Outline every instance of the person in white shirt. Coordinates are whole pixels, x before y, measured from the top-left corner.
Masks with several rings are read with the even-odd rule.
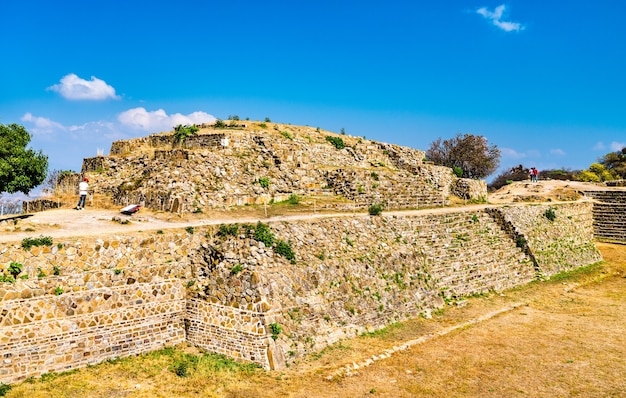
[[[83,210],[85,206],[86,199],[88,192],[88,181],[89,181],[87,177],[85,177],[79,184],[79,195],[80,195],[78,204],[77,205],[76,210]]]

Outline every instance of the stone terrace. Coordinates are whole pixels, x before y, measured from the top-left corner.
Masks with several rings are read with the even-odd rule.
[[[116,204],[122,206],[133,203],[139,203],[156,210],[179,212],[198,212],[210,208],[224,208],[235,205],[258,204],[282,201],[293,195],[338,199],[343,209],[367,207],[375,203],[386,203],[389,208],[437,207],[448,204],[450,193],[457,180],[449,168],[424,163],[424,151],[308,128],[281,124],[245,122],[245,128],[217,129],[207,126],[181,143],[176,143],[173,133],[162,133],[113,143],[110,156],[85,159],[82,172],[90,176],[90,183],[95,192],[111,196]],[[466,181],[478,187],[464,191],[485,199],[486,194],[485,182]],[[326,140],[328,136],[343,140],[347,147],[339,150]]]

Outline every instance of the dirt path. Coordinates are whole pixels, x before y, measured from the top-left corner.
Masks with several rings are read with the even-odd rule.
[[[217,225],[227,223],[246,223],[305,220],[326,218],[349,217],[370,217],[366,212],[324,213],[306,213],[302,214],[265,216],[233,215],[226,215],[222,213],[216,213],[208,217],[190,216],[185,219],[169,214],[162,214],[156,215],[148,211],[142,211],[132,216],[123,215],[115,210],[88,209],[84,210],[63,209],[40,212],[18,220],[16,225],[12,220],[6,220],[4,224],[0,226],[0,242],[18,242],[27,237],[43,235],[60,238],[101,235],[139,231],[182,228],[189,226]],[[396,211],[385,212],[384,215],[406,215],[455,212],[464,209],[482,209],[488,205],[474,205],[466,207],[456,207],[420,210]],[[129,224],[123,224],[118,221],[114,221],[114,217],[120,220],[128,220]]]

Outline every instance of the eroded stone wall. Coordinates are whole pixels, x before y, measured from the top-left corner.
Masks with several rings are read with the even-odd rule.
[[[333,133],[317,131],[311,128],[276,125],[274,129],[247,131],[227,129],[223,130],[204,129],[180,143],[176,143],[172,134],[164,133],[113,143],[110,156],[84,159],[82,173],[90,175],[90,185],[96,193],[111,196],[117,205],[136,203],[158,210],[191,212],[209,208],[218,208],[285,200],[292,194],[310,196],[338,196],[346,199],[352,208],[365,208],[374,203],[384,203],[391,208],[433,207],[447,204],[454,176],[449,168],[423,163],[424,152],[410,148],[371,141],[357,137],[341,136],[347,147],[338,150],[324,138]],[[486,197],[486,185],[478,196]]]
[[[255,225],[239,226],[236,232],[224,233],[216,225],[182,231],[146,232],[55,242],[50,246],[22,249],[18,241],[0,249],[0,265],[5,276],[12,261],[24,264],[16,283],[0,283],[0,353],[5,359],[0,365],[0,381],[11,382],[48,372],[65,370],[188,341],[204,349],[238,359],[256,362],[267,368],[279,368],[295,358],[344,338],[420,314],[428,316],[432,310],[471,294],[504,289],[527,283],[538,274],[546,275],[599,261],[600,257],[592,242],[591,203],[498,208],[499,218],[487,211],[445,209],[420,213],[371,217],[366,215],[271,223],[270,228],[275,237],[289,243],[296,255],[293,263],[252,237]],[[528,243],[528,248],[521,247],[501,220],[507,220]],[[552,221],[544,217],[549,207],[557,214]],[[280,326],[280,333],[272,333],[272,325]]]

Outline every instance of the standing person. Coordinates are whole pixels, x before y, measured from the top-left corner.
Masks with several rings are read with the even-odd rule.
[[[533,173],[534,167],[533,167],[529,169],[529,179],[532,183],[534,179],[534,171]]]
[[[534,182],[538,182],[538,171],[537,169],[533,167],[533,176]]]
[[[77,205],[76,210],[80,210],[84,209],[85,204],[87,195],[88,193],[88,181],[89,181],[87,177],[85,177],[82,182],[79,183],[79,195],[80,195],[78,204]]]

